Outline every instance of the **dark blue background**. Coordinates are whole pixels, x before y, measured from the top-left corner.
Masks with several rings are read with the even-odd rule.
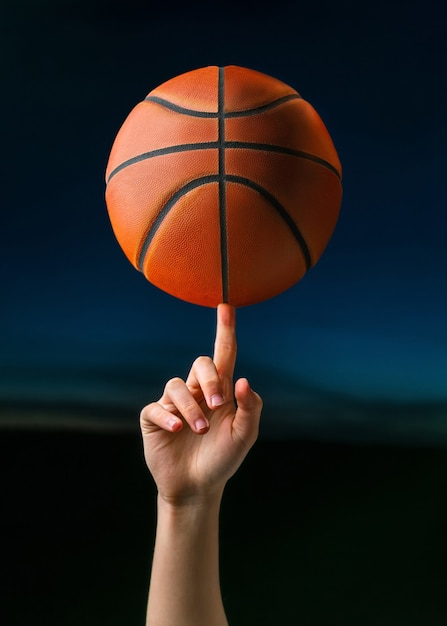
[[[276,2],[264,8],[257,2],[152,3],[141,0],[5,0],[0,11],[1,143],[0,447],[2,568],[5,580],[0,588],[0,618],[9,626],[143,625],[155,526],[155,487],[144,464],[138,425],[139,408],[158,397],[167,378],[186,374],[195,356],[212,352],[216,312],[176,300],[150,285],[128,262],[113,236],[104,201],[104,173],[112,141],[130,109],[154,87],[177,74],[202,66],[236,64],[266,72],[292,85],[317,109],[329,129],[343,164],[344,197],[339,222],[324,255],[303,281],[275,299],[237,311],[239,351],[237,374],[246,375],[265,400],[261,436],[225,492],[221,520],[221,578],[225,605],[231,625],[442,626],[446,621],[447,328],[446,174],[446,30],[444,2]]]
[[[196,355],[212,353],[215,311],[179,301],[150,285],[127,261],[112,233],[104,201],[104,172],[113,138],[132,107],[154,87],[177,74],[206,65],[241,65],[268,73],[295,87],[320,113],[334,141],[342,163],[344,194],[339,222],[323,257],[302,281],[278,297],[237,311],[239,350],[237,375],[246,375],[265,400],[262,435],[275,438],[302,437],[330,440],[444,444],[447,440],[447,281],[445,153],[446,133],[446,29],[442,2],[311,3],[283,2],[262,9],[257,3],[230,2],[212,9],[208,3],[152,5],[134,0],[127,2],[74,1],[62,3],[42,2],[5,5],[2,23],[2,208],[1,282],[0,424],[11,426],[67,426],[75,428],[136,428],[138,411],[146,403],[158,397],[167,377],[185,374]]]

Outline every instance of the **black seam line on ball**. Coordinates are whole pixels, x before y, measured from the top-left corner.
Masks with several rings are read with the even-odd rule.
[[[170,110],[174,111],[178,113],[187,115],[195,117],[216,118],[218,117],[218,112],[200,111],[183,107],[163,98],[155,96],[149,96],[145,98],[144,102],[152,102],[160,105]]]
[[[330,170],[341,180],[341,174],[332,164],[317,156],[303,151],[300,151],[277,145],[256,143],[231,141],[224,142],[224,149],[249,149],[272,152],[294,156],[312,161]],[[220,144],[217,142],[204,142],[202,143],[180,144],[143,153],[125,161],[118,166],[112,171],[107,180],[107,184],[120,171],[134,164],[153,157],[161,156],[172,153],[194,150],[219,149]]]
[[[306,265],[306,270],[309,270],[312,265],[312,261],[309,249],[303,236],[295,222],[276,197],[263,187],[251,180],[243,177],[228,174],[226,177],[227,182],[232,182],[240,184],[250,188],[256,191],[271,203],[289,227],[298,244],[302,251]]]
[[[219,182],[219,176],[215,174],[195,179],[191,181],[175,192],[161,209],[149,230],[143,238],[143,242],[138,257],[137,263],[139,271],[143,271],[144,261],[150,245],[162,222],[179,199],[193,189],[214,182]]]
[[[183,107],[163,98],[155,96],[149,96],[144,99],[144,102],[152,102],[160,105],[168,109],[178,113],[195,117],[210,118],[218,118],[220,113],[219,111],[215,112],[204,111],[200,111]],[[238,111],[229,112],[225,113],[225,117],[229,118],[249,116],[258,114],[281,105],[286,102],[296,99],[303,99],[299,94],[291,94],[279,98],[273,101],[263,105],[249,109]]]
[[[140,271],[143,271],[145,258],[150,245],[162,222],[179,199],[193,189],[211,183],[219,183],[219,175],[214,174],[202,177],[191,181],[175,192],[162,208],[155,219],[151,227],[144,237],[142,246],[138,258],[137,264]],[[253,181],[243,177],[227,174],[225,178],[227,182],[232,182],[246,186],[258,192],[272,204],[290,228],[302,251],[305,258],[306,266],[307,271],[311,267],[312,263],[310,253],[304,238],[293,220],[278,200],[269,192],[264,188]]]
[[[176,145],[158,149],[139,154],[125,161],[115,168],[110,174],[107,180],[107,185],[113,177],[120,171],[131,165],[153,157],[161,156],[166,154],[175,153],[191,150],[195,150],[218,149],[218,141],[214,142],[209,142],[185,144]]]
[[[221,259],[222,293],[222,302],[228,302],[229,281],[228,258],[226,203],[225,153],[225,125],[224,102],[224,68],[219,66],[218,73],[218,156],[219,198],[220,247]]]
[[[341,180],[341,174],[331,163],[317,156],[307,152],[276,145],[270,144],[255,143],[247,142],[229,141],[225,143],[225,148],[232,149],[248,149],[273,152],[297,157],[312,161],[330,170]]]
[[[258,114],[271,109],[275,108],[288,101],[303,98],[298,94],[290,94],[277,99],[269,103],[250,109],[243,110],[239,111],[235,111],[226,113],[226,118],[232,118],[249,116]]]

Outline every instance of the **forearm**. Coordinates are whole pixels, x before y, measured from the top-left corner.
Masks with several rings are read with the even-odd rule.
[[[146,626],[228,626],[221,597],[219,574],[219,516],[221,493],[209,499],[179,506],[166,503],[159,495],[158,500],[158,520],[150,586]]]

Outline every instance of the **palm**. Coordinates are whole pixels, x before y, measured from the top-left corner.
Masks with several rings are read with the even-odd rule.
[[[211,424],[207,435],[199,436],[186,427],[174,435],[163,430],[158,430],[147,435],[146,460],[160,491],[170,497],[176,497],[180,494],[188,494],[198,488],[207,491],[217,487],[218,483],[229,478],[238,467],[237,456],[237,436],[233,430],[233,422],[235,411],[234,402],[229,402],[213,412],[207,406],[203,398],[199,405]],[[163,405],[174,414],[177,410],[173,404],[168,403]]]

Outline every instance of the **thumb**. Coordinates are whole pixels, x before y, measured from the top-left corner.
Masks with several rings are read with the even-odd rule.
[[[233,429],[241,440],[251,447],[258,437],[260,417],[263,404],[262,400],[258,394],[252,390],[246,378],[240,378],[235,385],[235,396],[237,404],[237,408],[233,424]]]

